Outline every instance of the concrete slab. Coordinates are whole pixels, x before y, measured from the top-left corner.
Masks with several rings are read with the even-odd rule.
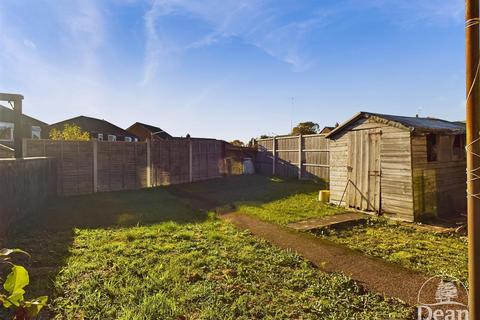
[[[324,217],[316,219],[311,219],[304,221],[297,222],[288,224],[288,227],[292,228],[299,231],[307,231],[340,224],[353,222],[355,221],[359,221],[367,219],[369,215],[363,213],[355,212],[345,212],[345,213],[329,216]]]

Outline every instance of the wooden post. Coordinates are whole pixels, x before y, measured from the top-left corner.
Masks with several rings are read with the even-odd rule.
[[[189,179],[190,183],[193,182],[193,150],[192,141],[189,137]]]
[[[23,156],[22,151],[23,153],[22,144],[23,135],[22,112],[22,100],[23,98],[18,97],[14,100],[14,138],[15,158],[22,158]]]
[[[99,192],[98,191],[98,141],[96,140],[91,141],[94,143],[92,144],[93,150],[93,193]]]
[[[22,138],[22,157],[28,157],[27,140],[26,138]],[[45,147],[44,148],[44,154],[42,155],[46,156],[45,149]],[[45,146],[45,142],[44,145]]]
[[[276,174],[276,138],[274,135],[273,140],[273,155],[272,174],[274,177]]]
[[[147,173],[147,186],[148,188],[152,187],[152,170],[151,151],[151,139],[146,139],[146,149]]]
[[[298,149],[298,179],[301,180],[302,178],[302,142],[303,138],[301,134],[300,133],[298,144],[299,144]]]
[[[480,121],[479,93],[480,89],[479,82],[479,63],[480,59],[479,50],[479,0],[466,0],[465,5],[466,33],[466,128],[467,158],[467,190],[468,198],[467,203],[468,237],[468,269],[469,291],[469,320],[480,320],[480,211],[480,179],[478,178],[480,174],[480,157],[476,156],[480,151],[480,143],[479,139]]]

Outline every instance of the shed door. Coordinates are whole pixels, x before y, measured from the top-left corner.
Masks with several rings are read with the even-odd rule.
[[[349,132],[348,174],[349,182],[347,197],[347,205],[362,210],[380,212],[380,182],[381,177],[380,166],[380,145],[381,129],[370,129],[368,130],[359,130]]]

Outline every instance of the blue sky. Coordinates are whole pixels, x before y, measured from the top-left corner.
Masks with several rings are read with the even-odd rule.
[[[453,120],[464,119],[464,45],[463,0],[158,0],[0,0],[0,92],[17,92],[25,95],[24,108],[26,113],[50,123],[82,114],[105,119],[123,127],[139,121],[159,126],[174,135],[181,136],[189,133],[193,136],[244,140],[264,134],[286,134],[290,129],[291,122],[314,121],[323,126],[341,122],[360,110],[405,115],[435,116]]]

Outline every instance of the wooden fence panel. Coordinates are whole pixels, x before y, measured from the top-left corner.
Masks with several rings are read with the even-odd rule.
[[[97,142],[97,152],[98,191],[107,191],[130,190],[142,188],[147,186],[147,147],[145,142]]]
[[[324,134],[315,134],[317,135],[294,136],[283,136],[257,140],[258,151],[255,163],[257,172],[261,174],[271,175],[273,174],[285,177],[297,177],[301,179],[322,178],[320,179],[329,180],[329,143]]]
[[[41,213],[39,209],[47,198],[56,194],[56,160],[51,158],[31,158],[27,159],[0,159],[0,193],[0,248],[4,246],[2,243],[8,229],[9,225],[28,215],[33,215]]]
[[[221,177],[223,172],[223,165],[222,142],[217,140],[191,139],[192,147],[192,175],[193,181],[203,180]]]
[[[256,172],[260,174],[267,175],[272,175],[273,167],[272,169],[273,163],[273,138],[269,139],[262,139],[257,141],[258,145],[258,151],[256,156],[255,161]]]
[[[307,178],[312,177],[319,177],[324,179],[329,180],[329,140],[324,137],[324,135],[308,135],[303,137],[304,141],[303,142],[304,144],[302,152],[302,156],[304,160],[303,166],[303,170],[302,175]]]
[[[186,139],[176,139],[172,140],[152,140],[152,177],[153,175],[152,184],[154,186],[169,185],[171,184],[186,183],[190,180],[189,158],[190,150],[189,141]]]
[[[276,138],[277,142],[276,151],[276,175],[287,177],[298,177],[299,163],[299,136],[290,136],[288,137],[280,137]]]
[[[57,158],[57,190],[59,194],[68,195],[88,194],[93,192],[93,141],[64,141],[42,140],[25,140],[24,152],[26,157],[36,157],[40,156],[53,157]]]
[[[211,139],[186,139],[179,138],[168,140],[153,140],[148,148],[148,142],[66,141],[42,140],[24,140],[24,152],[26,157],[44,156],[57,158],[57,194],[68,195],[87,194],[99,191],[108,191],[129,190],[147,187],[191,182],[222,177],[225,173],[224,164],[224,142]]]

